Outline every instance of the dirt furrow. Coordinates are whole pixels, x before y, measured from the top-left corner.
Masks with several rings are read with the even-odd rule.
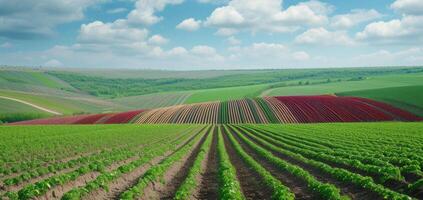
[[[248,167],[247,163],[243,160],[233,147],[222,126],[222,131],[226,150],[230,158],[231,163],[235,168],[237,173],[237,177],[241,187],[241,189],[246,199],[250,199],[254,200],[259,199],[263,200],[267,199],[271,199],[271,192],[270,188],[265,187],[262,183],[261,179],[258,174]]]
[[[213,136],[211,146],[209,152],[206,156],[202,163],[202,167],[206,171],[202,174],[201,174],[198,180],[200,182],[199,189],[193,193],[193,199],[201,199],[214,200],[218,198],[218,184],[217,175],[218,177],[217,171],[218,167],[217,152],[217,125],[213,132]]]

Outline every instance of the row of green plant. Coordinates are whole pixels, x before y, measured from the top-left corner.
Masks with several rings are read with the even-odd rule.
[[[295,199],[295,196],[293,192],[291,192],[289,188],[281,183],[279,180],[272,176],[272,174],[259,164],[256,160],[246,153],[230,132],[225,125],[225,132],[228,137],[231,144],[235,150],[248,166],[250,168],[258,174],[261,178],[266,187],[271,188],[272,192],[272,196],[271,194],[272,199],[283,200],[291,200]]]
[[[307,171],[298,166],[292,164],[286,161],[275,156],[270,152],[261,147],[248,139],[236,128],[231,128],[232,132],[236,134],[239,138],[260,156],[264,158],[268,161],[273,164],[280,169],[289,173],[302,180],[306,183],[310,190],[314,192],[322,198],[325,199],[348,199],[345,197],[341,196],[340,191],[337,187],[331,184],[327,183],[323,183],[319,181],[312,175]]]
[[[257,132],[253,134],[248,131],[243,130],[243,133],[249,137],[254,139],[257,143],[269,150],[280,153],[300,162],[302,162],[330,175],[338,180],[346,183],[355,185],[364,189],[369,190],[378,194],[385,199],[405,199],[409,200],[411,197],[407,195],[396,192],[386,188],[382,185],[375,183],[371,177],[367,177],[357,174],[351,172],[347,170],[333,167],[327,164],[311,159],[306,158],[299,154],[278,147],[268,142],[257,136]],[[264,150],[265,150],[247,139],[241,133],[240,136],[245,141]]]
[[[0,178],[7,176],[9,177],[22,172],[26,172],[48,165],[61,162],[77,155],[84,155],[104,149],[110,149],[128,145],[131,146],[141,145],[158,136],[166,136],[170,133],[181,132],[194,127],[193,125],[181,125],[177,126],[157,125],[149,125],[139,126],[131,125],[89,126],[59,126],[8,126],[0,127]]]
[[[127,164],[119,166],[116,170],[108,171],[103,172],[93,180],[87,183],[81,187],[75,188],[65,193],[61,198],[63,200],[74,200],[81,199],[85,196],[93,191],[100,189],[108,191],[109,189],[109,184],[123,175],[131,172],[137,168],[148,163],[154,158],[158,156],[162,156],[168,151],[176,149],[187,137],[192,135],[192,133],[184,134],[184,137],[179,137],[174,140],[165,140],[160,143],[156,145],[150,145],[150,148],[146,148],[140,153],[139,158]]]
[[[255,134],[262,136],[266,136],[267,141],[271,141],[278,144],[283,148],[302,155],[305,157],[310,158],[316,159],[320,161],[325,162],[335,163],[344,166],[350,167],[372,174],[379,176],[382,183],[390,179],[399,180],[403,180],[404,178],[401,174],[400,169],[387,162],[385,162],[376,158],[363,156],[356,156],[346,151],[341,151],[337,150],[336,152],[332,150],[320,148],[316,148],[301,144],[301,143],[296,141],[284,138],[266,131],[257,131],[256,129]],[[372,162],[372,164],[365,164],[360,161],[365,160]],[[377,164],[379,165],[372,165]]]
[[[393,179],[402,180],[402,174],[413,173],[422,177],[423,157],[420,156],[423,152],[419,153],[419,148],[415,148],[416,144],[416,141],[402,142],[399,143],[397,138],[383,138],[383,135],[377,138],[374,142],[368,137],[364,140],[358,139],[358,135],[361,131],[359,127],[353,131],[356,132],[351,140],[347,140],[343,137],[339,138],[334,135],[328,138],[311,139],[303,134],[297,134],[304,131],[304,129],[300,129],[295,133],[293,134],[288,131],[279,132],[278,130],[272,129],[271,133],[274,133],[281,137],[285,137],[287,142],[295,140],[300,143],[306,143],[306,145],[320,144],[332,148],[318,149],[310,149],[314,151],[322,151],[328,154],[338,157],[342,157],[349,159],[357,160],[363,163],[377,166],[370,173],[377,173],[376,168],[383,168],[390,174],[383,174],[382,180]],[[314,131],[321,133],[325,133],[324,130],[315,129]],[[352,130],[338,130],[343,132],[347,132]],[[303,148],[306,146],[302,145],[298,148]],[[369,132],[369,130],[361,130],[365,132]]]
[[[212,128],[209,132],[207,137],[203,144],[202,144],[197,156],[187,175],[187,176],[183,182],[179,187],[176,192],[174,198],[176,200],[183,200],[190,199],[191,196],[193,191],[199,184],[197,181],[197,178],[202,172],[201,166],[204,161],[205,158],[207,153],[209,152],[213,135],[213,130]]]
[[[121,194],[119,198],[123,200],[130,200],[138,198],[144,194],[144,189],[150,184],[161,179],[165,172],[177,161],[182,159],[193,147],[200,139],[202,137],[206,137],[202,131],[202,134],[197,134],[196,137],[187,144],[168,157],[163,160],[158,164],[152,167],[144,173],[144,175],[138,180],[136,184]]]
[[[218,187],[219,199],[245,200],[245,198],[241,190],[241,188],[236,176],[236,170],[230,161],[229,156],[226,150],[222,133],[220,125],[218,128],[217,148],[218,166]]]

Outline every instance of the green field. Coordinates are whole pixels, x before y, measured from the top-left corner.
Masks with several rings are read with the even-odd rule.
[[[116,98],[111,100],[111,101],[120,105],[124,105],[130,107],[134,109],[149,109],[163,107],[178,105],[185,103],[188,98],[190,98],[191,93],[189,92],[165,92],[163,93],[156,93],[152,94],[135,96]]]
[[[262,70],[244,70],[188,71],[130,70],[63,69],[3,67],[0,71],[0,95],[15,98],[68,115],[79,113],[95,113],[114,112],[141,109],[149,109],[183,104],[197,103],[211,101],[222,101],[263,96],[335,94],[354,91],[417,85],[421,84],[423,67],[416,67],[388,68],[390,67],[374,68],[317,69]],[[411,102],[401,102],[405,99],[391,95],[389,102],[393,102],[403,108],[418,114],[422,113],[413,106],[406,106]],[[21,113],[26,109],[13,106],[8,108],[0,103],[0,109],[15,113]],[[421,102],[421,97],[417,96],[416,102]]]
[[[299,95],[311,95],[328,94],[332,94],[344,92],[383,88],[392,87],[408,86],[415,85],[420,85],[423,78],[423,73],[415,73],[417,74],[397,75],[391,75],[381,76],[367,77],[363,80],[334,82],[322,84],[284,87],[270,89],[267,93],[268,96],[276,96]]]
[[[423,116],[423,85],[416,85],[418,86],[413,86],[393,87],[377,89],[366,90],[362,90],[350,92],[345,92],[337,93],[337,95],[346,96],[356,96],[368,98],[373,99],[384,102],[409,111],[419,116]]]
[[[258,199],[293,199],[306,196],[312,199],[354,199],[358,197],[365,199],[420,199],[421,195],[423,140],[423,123],[359,123],[268,125],[126,125],[44,126],[0,126],[0,176],[3,188],[0,192],[0,197],[7,197],[11,199],[33,199],[38,197],[59,198],[63,200],[117,196],[121,199],[152,199],[169,197],[177,199],[185,199],[199,191],[205,191],[205,199],[212,195],[219,199],[242,199],[253,196]],[[394,182],[397,187],[390,187]]]
[[[191,95],[185,102],[186,103],[195,103],[211,101],[225,101],[229,100],[247,98],[251,98],[259,96],[263,91],[269,87],[269,85],[252,85],[252,86],[230,87],[226,88],[210,89],[190,91]]]

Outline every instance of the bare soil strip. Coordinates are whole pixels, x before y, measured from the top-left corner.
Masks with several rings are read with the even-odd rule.
[[[226,150],[230,158],[231,163],[235,167],[238,179],[243,193],[246,199],[256,200],[258,199],[262,200],[271,199],[271,192],[270,188],[265,187],[261,182],[261,177],[251,169],[246,166],[248,166],[241,157],[237,153],[230,142],[228,137],[225,131],[221,126],[223,135]]]
[[[305,163],[301,162],[279,152],[272,151],[272,150],[262,145],[254,139],[245,134],[245,136],[258,145],[267,150],[276,156],[290,163],[298,166],[309,172],[312,175],[318,180],[325,183],[330,183],[334,185],[340,189],[342,194],[348,196],[352,199],[372,199],[374,200],[382,198],[379,195],[371,191],[366,190],[360,187],[350,184],[339,181],[334,177],[316,168]],[[272,141],[261,138],[274,145],[279,146]],[[242,130],[239,131],[243,132]]]
[[[206,139],[210,131],[209,129],[202,137],[193,147],[182,159],[175,162],[167,171],[164,175],[162,180],[158,182],[154,182],[147,187],[144,191],[144,195],[143,195],[142,199],[173,199],[174,195],[179,187],[185,179],[188,174],[189,170],[193,164],[200,150],[202,145]]]
[[[217,125],[213,132],[213,136],[209,153],[206,156],[202,163],[202,169],[205,169],[205,172],[197,179],[200,183],[198,190],[193,193],[193,199],[210,200],[214,200],[218,199],[218,182],[217,178],[218,176],[217,171],[218,167],[217,152]]]

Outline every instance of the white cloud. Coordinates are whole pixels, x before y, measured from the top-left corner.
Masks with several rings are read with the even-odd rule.
[[[128,22],[132,24],[139,25],[137,24],[146,25],[150,25],[155,24],[162,20],[163,18],[159,16],[156,16],[156,12],[164,10],[164,8],[168,5],[174,5],[183,3],[184,0],[138,0],[135,5],[135,9],[131,11],[128,15]]]
[[[390,7],[396,11],[397,11],[404,14],[417,15],[423,15],[423,1],[421,0],[397,0],[393,3],[392,3]]]
[[[175,27],[182,30],[191,31],[195,31],[199,29],[201,24],[201,20],[196,20],[193,18],[189,18],[184,20],[179,24]]]
[[[92,5],[105,1],[106,0],[60,0],[62,1],[54,0],[21,0],[17,1],[11,0],[0,0],[0,36],[16,39],[29,39],[49,37],[55,34],[54,28],[58,25],[75,21],[83,18],[85,9]]]
[[[302,44],[308,44],[329,45],[350,45],[354,44],[354,40],[350,38],[345,31],[335,31],[333,32],[329,31],[322,27],[319,28],[316,28],[310,29],[299,35],[295,38],[295,43]]]
[[[0,46],[2,48],[12,48],[13,46],[13,44],[9,42],[6,42],[2,44]]]
[[[228,38],[227,41],[229,44],[233,46],[240,45],[242,42],[238,39],[233,36],[232,36]]]
[[[300,3],[289,7],[285,10],[282,10],[282,0],[232,0],[225,6],[216,8],[206,20],[204,25],[212,27],[216,27],[221,29],[217,32],[221,32],[222,28],[230,29],[245,30],[253,32],[261,31],[280,32],[289,32],[294,31],[304,26],[317,26],[326,24],[329,21],[327,15],[333,10],[332,6],[315,0]]]
[[[351,13],[346,14],[336,15],[332,17],[331,22],[331,27],[339,29],[345,29],[350,28],[361,23],[370,21],[381,18],[383,16],[379,12],[373,9],[370,10],[356,9],[349,12]]]
[[[114,14],[126,12],[128,10],[125,8],[116,8],[112,9],[105,11],[109,14]]]
[[[128,27],[123,21],[116,21],[113,23],[104,23],[100,21],[96,21],[88,24],[82,24],[81,27],[80,33],[78,37],[78,41],[84,43],[98,43],[103,44],[124,43],[128,43],[141,42],[145,40],[149,32],[145,29],[140,29]]]
[[[293,59],[299,61],[305,61],[310,59],[310,55],[307,53],[303,51],[298,51],[300,52],[294,52],[292,55]]]
[[[235,34],[239,32],[238,31],[237,29],[229,28],[219,28],[217,32],[216,31],[215,35],[222,36],[230,36]]]
[[[357,39],[371,41],[375,42],[394,43],[402,42],[407,41],[411,41],[422,40],[423,28],[423,16],[404,15],[401,19],[396,19],[388,21],[381,21],[368,24],[363,31],[356,34]]]
[[[44,66],[51,67],[60,67],[64,65],[59,61],[55,59],[52,59],[44,63]]]
[[[353,62],[360,64],[364,66],[391,66],[395,65],[399,66],[403,65],[404,66],[415,66],[423,64],[423,49],[414,47],[415,48],[410,48],[398,51],[379,50],[379,51],[367,54],[360,55],[353,58]]]
[[[153,35],[153,36],[149,38],[148,42],[155,45],[163,45],[167,43],[168,43],[169,40],[160,35]]]

